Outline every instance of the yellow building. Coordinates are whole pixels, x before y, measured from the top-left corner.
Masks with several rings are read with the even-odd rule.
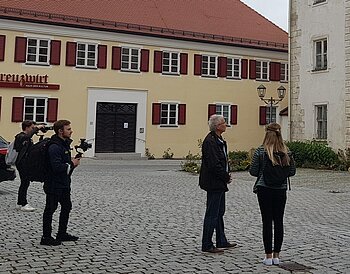
[[[74,132],[73,137],[76,142],[83,137],[93,142],[93,149],[87,152],[85,156],[95,156],[101,153],[136,153],[144,156],[146,148],[157,157],[161,157],[168,148],[179,158],[198,151],[198,140],[203,139],[208,131],[208,116],[214,113],[223,114],[229,125],[224,137],[228,142],[230,150],[248,150],[259,145],[264,133],[264,126],[270,119],[270,108],[257,96],[257,87],[262,84],[266,87],[268,98],[277,96],[276,91],[281,85],[288,89],[288,38],[285,32],[238,0],[208,1],[149,1],[145,0],[121,1],[89,1],[62,1],[21,1],[1,0],[0,7],[0,134],[10,141],[20,130],[20,123],[25,119],[32,119],[38,122],[52,123],[58,119],[67,119],[71,121]],[[288,106],[288,99],[272,108],[272,120],[282,123],[286,130],[288,123],[279,112]]]

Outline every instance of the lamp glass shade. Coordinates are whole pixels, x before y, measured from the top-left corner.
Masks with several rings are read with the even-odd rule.
[[[265,86],[261,84],[257,89],[258,95],[260,98],[264,98],[266,93],[266,88]]]
[[[286,89],[282,86],[281,86],[277,89],[278,95],[278,96],[281,100],[282,99],[285,97]]]

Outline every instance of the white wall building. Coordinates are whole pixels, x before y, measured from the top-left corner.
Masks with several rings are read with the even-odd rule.
[[[290,98],[291,140],[315,140],[324,141],[334,149],[344,149],[350,147],[350,0],[290,0]]]

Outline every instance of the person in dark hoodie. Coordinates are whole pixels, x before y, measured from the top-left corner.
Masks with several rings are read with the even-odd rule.
[[[225,236],[224,227],[224,222],[223,218],[225,211],[225,194],[228,190],[227,184],[231,183],[231,177],[229,172],[228,153],[226,141],[222,137],[222,135],[226,130],[227,125],[223,116],[214,114],[210,118],[208,123],[210,131],[203,141],[202,148],[202,159],[199,180],[199,187],[207,192],[206,210],[204,219],[202,241],[202,251],[212,253],[222,253],[224,248],[230,248],[237,245],[234,243],[229,243]],[[216,231],[216,248],[212,241],[214,230]]]
[[[54,123],[53,128],[55,133],[51,138],[50,144],[48,148],[49,168],[49,174],[48,178],[44,183],[44,189],[46,196],[46,204],[43,216],[43,235],[39,244],[53,246],[60,245],[62,241],[77,241],[78,237],[71,235],[67,233],[67,226],[72,205],[70,191],[71,193],[71,176],[73,169],[79,165],[81,159],[72,159],[71,156],[70,149],[72,130],[70,121],[66,120],[59,120]],[[56,239],[52,237],[52,217],[58,206],[59,202],[61,206],[61,210],[59,218],[59,225]]]

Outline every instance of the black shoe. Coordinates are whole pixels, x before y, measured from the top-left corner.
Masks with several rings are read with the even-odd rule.
[[[202,252],[215,253],[222,253],[225,251],[220,249],[219,249],[215,247],[212,247],[212,248],[205,250],[202,249]]]
[[[221,246],[217,245],[218,248],[232,248],[237,246],[237,244],[235,243],[231,243],[227,242],[226,244]]]
[[[67,233],[63,234],[58,234],[56,238],[57,240],[62,242],[65,241],[76,241],[80,238],[79,237],[71,235]]]
[[[43,237],[41,238],[40,245],[55,246],[61,245],[61,241],[57,240],[50,236],[51,237]]]

